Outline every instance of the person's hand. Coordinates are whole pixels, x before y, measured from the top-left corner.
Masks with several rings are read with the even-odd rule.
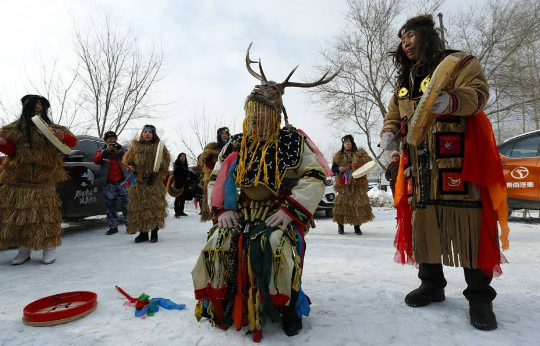
[[[108,143],[106,149],[107,150],[110,152],[112,152],[114,149],[114,143]]]
[[[435,101],[432,107],[431,112],[437,114],[443,114],[447,108],[449,104],[450,100],[450,96],[447,92],[443,91],[442,91]]]
[[[238,219],[239,217],[237,212],[233,210],[228,210],[218,216],[218,226],[221,228],[230,228],[236,226],[238,226]]]
[[[394,147],[394,141],[393,143],[394,134],[391,132],[384,132],[381,138],[380,147],[385,150],[392,150]]]
[[[0,137],[0,145],[2,146],[6,144],[7,142],[5,139]]]
[[[130,165],[130,166],[127,167],[129,171],[134,172],[135,172],[135,167],[134,167]]]
[[[346,169],[346,168],[341,166],[340,165],[339,170],[341,173],[347,170]]]
[[[51,130],[53,131],[54,136],[56,137],[61,141],[65,140],[64,139],[64,132],[62,130],[56,129]]]
[[[265,222],[267,226],[271,227],[275,227],[280,226],[282,230],[285,230],[292,220],[292,218],[285,212],[281,209],[279,209],[276,213],[267,218]]]

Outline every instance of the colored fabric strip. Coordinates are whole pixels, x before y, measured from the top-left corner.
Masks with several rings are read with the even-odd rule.
[[[503,172],[502,165],[490,121],[484,112],[480,112],[467,118],[465,137],[465,151],[462,178],[479,186],[481,191],[483,206],[480,235],[480,244],[478,258],[478,266],[486,275],[503,274],[499,264],[505,261],[504,256],[501,255],[497,238],[497,218],[501,229],[500,239],[504,250],[509,248],[508,234],[509,230],[507,219],[507,198],[506,183]]]
[[[395,188],[394,203],[397,209],[397,230],[393,245],[396,247],[396,252],[394,257],[394,261],[403,264],[407,263],[414,264],[413,253],[412,230],[412,209],[408,202],[406,181],[404,173],[405,162],[404,161],[405,154],[402,151],[400,158],[399,168]]]
[[[215,207],[219,209],[224,209],[225,189],[225,182],[231,166],[237,161],[238,154],[239,153],[235,151],[228,156],[221,164],[221,167],[218,173],[214,187],[212,191],[211,202],[211,207]]]

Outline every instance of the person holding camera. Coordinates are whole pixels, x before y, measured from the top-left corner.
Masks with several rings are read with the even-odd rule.
[[[107,218],[109,229],[105,235],[111,235],[118,232],[118,223],[117,204],[120,200],[120,207],[125,220],[126,226],[128,214],[127,207],[129,199],[126,189],[121,186],[123,181],[128,177],[129,173],[128,169],[121,165],[121,162],[125,152],[121,145],[117,143],[117,134],[113,131],[109,131],[104,134],[105,145],[103,149],[97,151],[93,161],[95,164],[100,165],[100,180],[103,190],[103,195],[105,203]]]

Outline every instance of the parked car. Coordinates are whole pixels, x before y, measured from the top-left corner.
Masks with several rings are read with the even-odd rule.
[[[505,178],[507,183],[508,202],[509,212],[512,209],[540,209],[540,130],[536,130],[509,139],[505,141],[498,146]]]
[[[79,141],[77,146],[67,155],[64,156],[65,168],[69,175],[69,179],[57,185],[57,191],[62,202],[62,213],[65,220],[74,220],[97,215],[105,215],[106,213],[101,184],[100,183],[100,166],[93,163],[93,159],[97,150],[103,149],[105,143],[101,138],[91,136],[82,135],[77,137]]]
[[[334,201],[336,196],[336,192],[335,192],[333,187],[334,181],[332,177],[326,177],[325,184],[326,185],[324,194],[322,198],[317,207],[316,211],[324,211],[327,217],[332,217],[333,215]]]

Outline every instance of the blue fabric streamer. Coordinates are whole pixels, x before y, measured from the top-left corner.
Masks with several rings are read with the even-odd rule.
[[[234,177],[234,172],[237,165],[237,160],[231,166],[228,173],[225,183],[224,209],[229,210],[237,210],[237,188]]]
[[[149,303],[144,309],[140,310],[135,310],[135,317],[141,317],[148,314],[150,312],[154,313],[159,311],[160,306],[165,309],[170,310],[174,309],[181,310],[185,308],[185,304],[177,304],[173,302],[169,299],[161,298],[152,298]]]
[[[133,186],[136,182],[137,181],[135,177],[133,172],[130,172],[127,178],[121,183],[121,187],[124,188],[128,188]]]

